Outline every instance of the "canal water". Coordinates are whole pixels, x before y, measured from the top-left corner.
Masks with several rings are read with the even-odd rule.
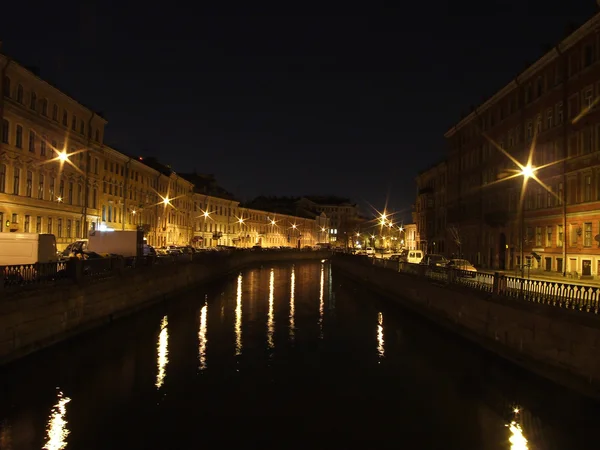
[[[326,261],[252,268],[122,320],[4,368],[0,376],[0,450],[43,449],[210,449],[214,448],[351,449],[595,449],[600,448],[596,425],[600,417],[597,405],[516,368],[376,296],[334,270]]]

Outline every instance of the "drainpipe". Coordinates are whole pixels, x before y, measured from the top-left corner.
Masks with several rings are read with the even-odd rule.
[[[562,182],[563,186],[562,201],[563,251],[562,275],[566,278],[567,256],[567,247],[568,243],[567,234],[567,164],[568,140],[567,113],[568,115],[568,65],[566,62],[564,53],[560,49],[558,44],[556,48],[560,58],[559,70],[562,69],[562,103],[563,120],[562,127],[562,146],[563,150],[562,163]]]
[[[89,200],[89,177],[90,167],[92,163],[91,147],[92,135],[92,123],[96,113],[92,112],[87,124],[88,135],[87,142],[87,156],[85,159],[84,186],[84,196],[82,208],[82,221],[81,226],[86,231],[83,233],[83,238],[88,238],[87,233],[89,233],[89,230],[87,226],[87,211]]]
[[[129,183],[130,169],[130,165],[133,158],[129,158],[126,164],[124,187],[123,197],[122,216],[122,230],[125,230],[125,224],[127,217],[127,200]]]

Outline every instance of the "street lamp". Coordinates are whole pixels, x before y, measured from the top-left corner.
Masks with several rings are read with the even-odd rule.
[[[520,175],[524,176],[523,177],[523,181],[521,195],[521,209],[520,240],[521,254],[520,258],[521,266],[521,278],[524,278],[524,253],[525,231],[525,222],[524,218],[525,204],[525,197],[527,182],[534,174],[537,169],[533,167],[529,163],[526,165],[521,167]]]

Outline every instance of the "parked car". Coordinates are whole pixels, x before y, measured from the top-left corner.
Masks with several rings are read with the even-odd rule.
[[[432,254],[426,254],[421,263],[429,266],[432,268],[440,268],[445,266],[449,262],[448,261],[443,255],[437,254]]]
[[[451,259],[446,265],[447,268],[452,268],[461,271],[461,275],[471,277],[475,277],[477,274],[477,270],[468,260],[462,259]]]
[[[419,250],[412,250],[408,252],[407,261],[409,263],[416,264],[420,264],[423,259],[424,256],[423,251]]]

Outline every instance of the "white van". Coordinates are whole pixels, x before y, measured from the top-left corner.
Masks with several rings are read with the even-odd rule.
[[[375,255],[375,251],[374,248],[370,247],[366,247],[365,252],[367,256],[371,256]]]
[[[416,264],[420,264],[423,259],[424,256],[423,251],[419,250],[411,250],[408,252],[407,261],[409,263]]]
[[[30,265],[38,263],[47,263],[58,261],[55,236],[51,234],[23,233],[11,233],[0,233],[0,266],[19,265]]]

